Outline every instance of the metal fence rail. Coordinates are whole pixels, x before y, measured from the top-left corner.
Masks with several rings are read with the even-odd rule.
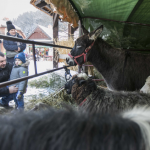
[[[28,44],[40,45],[44,46],[48,46],[61,48],[72,49],[71,47],[62,46],[58,45],[50,44],[44,42],[40,42],[28,40],[17,38],[9,36],[1,35],[0,33],[0,39],[3,39],[12,41],[16,41]]]
[[[24,77],[17,79],[5,82],[4,82],[0,84],[0,88],[7,86],[11,84],[12,84],[23,81],[24,80],[25,80],[36,77],[42,75],[53,72],[58,70],[65,69],[67,67],[71,67],[69,66],[65,66],[63,67],[59,67],[61,68],[54,69],[40,73],[36,74],[37,75],[32,75]]]
[[[8,40],[12,41],[16,41],[28,44],[32,44],[33,52],[34,67],[35,69],[35,75],[33,75],[21,78],[14,80],[9,81],[1,83],[0,84],[0,88],[13,84],[18,82],[32,78],[45,74],[59,70],[63,69],[67,67],[68,67],[70,66],[59,67],[61,68],[54,69],[40,73],[37,73],[36,59],[35,56],[35,45],[41,45],[46,46],[57,47],[61,48],[72,49],[71,47],[62,46],[58,45],[50,44],[42,42],[38,42],[29,40],[22,39],[9,36],[1,35],[0,33],[0,39]]]

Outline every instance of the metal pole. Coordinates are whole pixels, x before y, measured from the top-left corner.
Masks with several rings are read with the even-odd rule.
[[[81,25],[81,21],[79,21],[79,38],[83,33],[82,32]],[[82,67],[78,66],[78,73],[81,73],[81,68]],[[84,71],[85,66],[83,69]]]
[[[22,39],[21,38],[17,38],[9,36],[1,35],[0,33],[0,39],[3,39],[12,41],[16,41],[24,43],[28,44],[26,43],[31,44],[40,45],[44,46],[48,46],[61,48],[72,49],[72,47],[61,46],[59,45],[49,44],[47,43],[34,41]]]
[[[34,65],[34,69],[36,75],[37,73],[37,68],[36,63],[35,50],[35,46],[36,45],[32,44],[33,55]]]
[[[23,81],[28,79],[36,77],[42,75],[53,72],[58,70],[65,69],[67,67],[71,67],[69,66],[65,66],[63,67],[59,67],[61,68],[54,69],[40,73],[39,73],[35,75],[28,76],[13,80],[1,83],[0,86],[0,88],[5,87],[9,85]]]
[[[32,44],[33,56],[34,64],[35,74],[37,74],[37,67],[36,63],[35,50],[35,46],[36,45]]]
[[[53,42],[55,45],[54,39],[57,43],[58,37],[58,28],[59,24],[58,23],[59,15],[57,14],[53,14]],[[58,58],[58,54],[56,48],[53,47],[53,68],[58,68],[58,60],[59,62]]]

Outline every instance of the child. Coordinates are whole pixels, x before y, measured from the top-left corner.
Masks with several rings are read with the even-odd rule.
[[[28,76],[28,67],[29,63],[30,62],[26,61],[25,56],[26,55],[22,52],[20,53],[16,55],[15,55],[14,59],[15,61],[15,65],[14,65],[10,76],[10,80],[12,80],[27,76]],[[19,109],[23,109],[24,107],[24,98],[23,94],[26,92],[27,84],[27,80],[25,80],[18,83],[15,83],[15,84],[18,88],[18,92],[13,94],[14,96],[13,95],[14,100],[16,103],[17,108]]]
[[[28,76],[28,67],[29,63],[25,58],[25,54],[22,52],[15,55],[14,60],[15,60],[14,64],[15,63],[12,69],[11,75],[10,76],[10,80],[13,80],[27,76]],[[16,104],[18,110],[23,110],[24,108],[24,95],[22,95],[26,92],[27,84],[27,80],[22,81],[17,83],[15,83],[16,87],[18,87],[18,92],[16,93],[11,94],[11,96],[7,96],[2,98],[1,101],[4,104],[9,103],[9,101],[14,100]]]

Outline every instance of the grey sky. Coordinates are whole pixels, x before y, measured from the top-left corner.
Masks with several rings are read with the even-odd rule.
[[[0,8],[0,19],[3,19],[5,17],[9,18],[11,20],[18,17],[21,14],[25,12],[31,11],[35,11],[39,10],[37,9],[32,5],[30,3],[31,0],[0,0],[1,3]]]

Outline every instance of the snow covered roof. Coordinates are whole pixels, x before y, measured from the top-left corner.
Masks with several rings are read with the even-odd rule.
[[[28,36],[26,39],[27,39],[34,33],[38,26],[45,34],[46,35],[51,39],[53,39],[53,32],[52,28],[47,28],[43,26],[39,25],[38,24]]]
[[[0,20],[0,27],[6,27],[6,21],[2,20]]]
[[[53,32],[52,28],[47,28],[43,26],[39,25],[38,25],[49,37],[53,39]]]

